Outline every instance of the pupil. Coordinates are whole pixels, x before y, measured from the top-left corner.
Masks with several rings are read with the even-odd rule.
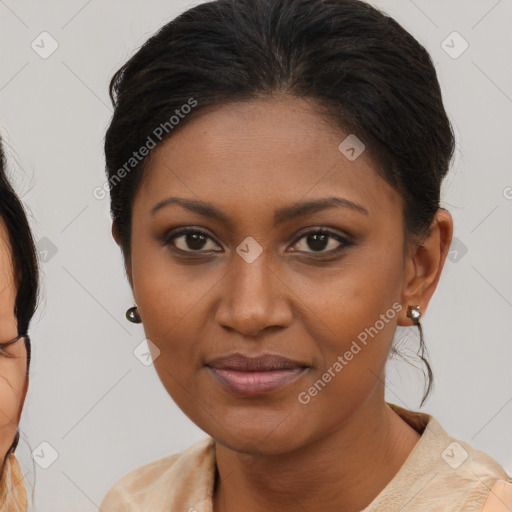
[[[205,236],[199,233],[193,233],[187,235],[187,244],[189,248],[198,250],[201,249],[204,244],[205,240]]]
[[[329,235],[323,234],[314,234],[309,236],[308,237],[308,244],[311,249],[320,251],[324,249],[327,245]]]

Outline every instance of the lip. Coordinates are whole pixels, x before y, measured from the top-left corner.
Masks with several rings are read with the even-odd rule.
[[[229,370],[255,372],[260,372],[277,370],[292,369],[309,366],[305,364],[276,354],[263,354],[256,356],[247,356],[240,353],[231,353],[224,356],[218,357],[207,362],[206,365],[213,368],[224,370]]]
[[[265,354],[255,357],[249,357],[236,353],[210,360],[206,365],[218,382],[236,394],[244,396],[253,396],[271,393],[278,390],[300,378],[308,369],[308,365],[274,354]]]

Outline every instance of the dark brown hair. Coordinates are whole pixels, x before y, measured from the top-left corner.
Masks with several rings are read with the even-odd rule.
[[[6,225],[14,268],[14,277],[17,287],[14,311],[17,321],[18,336],[23,336],[27,352],[27,367],[26,372],[28,378],[31,356],[31,346],[28,334],[29,325],[37,307],[39,273],[36,249],[24,207],[8,180],[5,170],[5,159],[1,138],[0,141],[0,217]],[[0,340],[0,357],[11,357],[1,349],[14,340]],[[15,449],[19,438],[18,432],[9,452]]]
[[[313,100],[319,112],[332,123],[362,140],[377,166],[377,172],[399,192],[404,202],[404,233],[406,239],[421,237],[426,234],[439,207],[441,183],[448,170],[454,151],[454,134],[443,105],[441,92],[433,62],[424,47],[396,21],[378,9],[360,0],[218,0],[201,4],[185,12],[158,30],[114,76],[110,85],[110,93],[115,109],[105,140],[106,167],[110,186],[111,212],[125,258],[130,258],[131,220],[132,204],[148,160],[144,158],[126,173],[126,166],[134,151],[143,146],[157,127],[165,123],[193,98],[197,105],[193,112],[179,122],[178,129],[191,119],[202,108],[234,101],[245,101],[282,94]],[[420,356],[428,368],[428,386],[422,405],[432,387],[432,372],[424,355],[425,347],[421,338]],[[169,129],[159,142],[176,131]]]

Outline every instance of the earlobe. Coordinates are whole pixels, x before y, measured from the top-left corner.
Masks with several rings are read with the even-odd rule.
[[[453,235],[453,221],[451,215],[447,210],[440,208],[436,213],[431,225],[429,233],[416,246],[407,257],[405,271],[404,287],[402,296],[403,312],[400,316],[398,324],[404,326],[413,325],[413,321],[405,315],[409,306],[419,306],[423,315],[439,281]]]

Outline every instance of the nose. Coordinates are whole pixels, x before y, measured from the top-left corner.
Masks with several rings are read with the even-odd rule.
[[[273,328],[284,328],[291,324],[293,315],[289,299],[290,290],[282,281],[275,270],[271,269],[266,255],[263,253],[250,264],[236,254],[232,267],[224,279],[221,294],[221,300],[216,312],[216,320],[218,324],[227,329],[236,331],[246,336],[255,337]]]

